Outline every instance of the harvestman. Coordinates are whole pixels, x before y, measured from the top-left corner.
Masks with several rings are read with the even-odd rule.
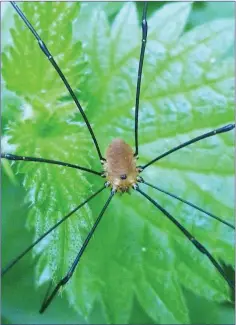
[[[64,75],[43,41],[15,2],[10,2],[18,14],[37,40],[39,46],[62,80],[83,117],[91,136],[101,163],[103,167],[103,172],[94,171],[94,170],[68,163],[54,160],[33,157],[19,156],[6,153],[2,153],[1,157],[9,160],[18,161],[18,160],[53,164],[74,168],[106,178],[104,186],[88,198],[58,222],[34,242],[2,270],[2,276],[9,270],[38,243],[84,205],[100,193],[106,188],[111,187],[111,192],[104,206],[84,242],[67,274],[60,280],[52,291],[48,290],[46,294],[40,310],[40,314],[44,312],[51,302],[61,287],[67,283],[73,274],[91,238],[111,200],[117,192],[128,192],[131,188],[142,195],[166,216],[171,222],[175,224],[187,239],[202,253],[208,257],[212,264],[228,283],[231,288],[234,288],[234,284],[229,280],[222,267],[204,246],[182,225],[165,209],[156,201],[140,189],[139,183],[141,183],[158,190],[194,208],[234,229],[234,225],[231,224],[197,206],[192,203],[181,198],[158,187],[146,182],[140,175],[147,167],[168,155],[184,147],[201,140],[215,135],[221,133],[227,132],[235,128],[235,124],[230,124],[201,135],[179,145],[155,158],[143,166],[137,166],[137,162],[139,151],[138,133],[139,103],[143,64],[148,31],[147,18],[147,2],[144,3],[142,18],[142,34],[140,58],[139,62],[135,106],[135,153],[132,148],[121,139],[114,139],[109,146],[106,152],[106,159],[102,155],[100,149],[92,128],[78,100]]]

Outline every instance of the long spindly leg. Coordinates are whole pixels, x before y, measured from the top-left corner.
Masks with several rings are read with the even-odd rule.
[[[52,55],[41,38],[40,37],[34,28],[26,17],[21,10],[14,1],[11,1],[11,3],[14,8],[18,14],[32,33],[38,42],[40,48],[55,69],[58,74],[59,75],[70,94],[81,114],[87,126],[95,146],[100,160],[103,161],[105,160],[102,156],[100,149],[93,131],[91,126],[84,111],[77,98],[68,82],[66,78],[57,64]]]
[[[140,171],[142,171],[149,166],[157,161],[170,154],[178,150],[191,144],[199,141],[206,138],[213,136],[217,134],[226,132],[230,131],[235,128],[235,124],[231,124],[224,126],[214,130],[201,135],[188,141],[183,143],[164,153],[160,155],[154,159],[150,161],[150,162],[143,166],[139,167]]]
[[[72,265],[67,273],[57,284],[51,293],[51,294],[47,291],[40,310],[40,313],[43,313],[50,304],[57,293],[61,287],[62,287],[69,281],[73,274],[89,242],[101,219],[111,200],[115,193],[115,192],[116,191],[112,190],[108,199],[107,200],[100,213],[92,228],[86,238]]]
[[[138,128],[139,108],[139,104],[140,92],[142,75],[142,71],[146,45],[148,28],[146,17],[147,13],[147,7],[148,3],[144,2],[143,12],[142,17],[142,40],[141,47],[139,64],[138,73],[137,84],[136,93],[135,112],[135,152],[134,154],[137,158],[138,154]]]
[[[103,191],[106,187],[105,184],[103,187],[93,194],[82,203],[74,209],[59,221],[49,229],[42,235],[36,240],[19,255],[8,264],[1,272],[1,276],[3,276],[5,274],[18,262],[30,251],[43,239],[48,235],[66,220],[73,214],[77,211],[87,203],[93,198]]]
[[[102,174],[102,172],[98,172],[88,168],[82,167],[78,165],[68,163],[55,160],[40,158],[25,156],[19,156],[11,154],[6,153],[2,153],[0,158],[4,158],[8,160],[15,161],[22,161],[35,162],[46,163],[64,166],[77,169],[91,173],[97,175],[101,176]]]
[[[159,187],[153,185],[147,182],[142,179],[139,181],[144,184],[148,185],[148,186],[158,190],[159,191],[168,195],[169,196],[174,198],[196,209],[211,217],[228,226],[232,228],[233,229],[235,229],[235,226],[223,220],[222,218],[218,217],[211,213],[203,209],[188,201],[181,198],[180,197],[173,194],[167,191],[162,189]]]
[[[173,223],[174,223],[189,241],[203,254],[207,256],[210,261],[217,270],[227,282],[229,286],[233,289],[234,289],[234,283],[228,279],[228,278],[220,264],[217,261],[204,246],[191,235],[186,228],[181,225],[174,217],[155,201],[148,195],[141,190],[140,190],[138,186],[137,185],[133,187],[156,207]]]

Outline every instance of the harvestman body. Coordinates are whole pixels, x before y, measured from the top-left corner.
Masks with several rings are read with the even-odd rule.
[[[133,152],[132,148],[121,139],[114,139],[108,148],[106,152],[106,162],[104,162],[104,175],[107,180],[107,185],[111,185],[111,186],[114,191],[127,192],[131,187],[135,187],[138,179],[137,177],[140,171],[140,170],[136,165],[136,159]]]
[[[64,83],[81,114],[87,126],[97,151],[100,160],[103,166],[103,172],[96,171],[88,168],[73,164],[49,159],[32,157],[19,156],[2,152],[1,157],[9,160],[44,163],[60,165],[70,168],[75,168],[101,177],[105,177],[107,181],[103,187],[93,194],[59,221],[6,266],[2,271],[2,277],[8,271],[36,245],[44,238],[88,202],[100,193],[107,187],[111,187],[111,192],[103,208],[86,238],[74,261],[66,275],[57,284],[54,289],[50,292],[50,287],[46,294],[39,313],[44,312],[60,289],[63,286],[67,283],[73,274],[92,236],[111,200],[116,192],[128,192],[131,188],[138,192],[157,208],[173,223],[174,223],[183,234],[195,247],[209,259],[212,264],[228,283],[231,288],[234,288],[234,284],[228,278],[220,264],[217,261],[203,245],[189,233],[187,229],[174,218],[171,214],[148,195],[140,189],[138,183],[147,185],[198,210],[231,228],[235,229],[234,225],[211,213],[204,210],[196,205],[158,187],[146,182],[138,175],[152,164],[170,154],[193,143],[220,133],[227,132],[235,128],[235,124],[230,124],[201,135],[177,146],[155,158],[143,166],[136,166],[138,155],[138,132],[139,102],[142,74],[142,70],[148,29],[146,16],[147,14],[147,2],[144,3],[142,22],[142,39],[137,82],[135,108],[135,153],[130,146],[121,139],[114,139],[106,151],[106,158],[103,157],[91,126],[78,100],[64,75],[55,61],[52,55],[42,40],[16,3],[11,1],[11,4],[32,33],[38,43],[40,48],[53,66]]]

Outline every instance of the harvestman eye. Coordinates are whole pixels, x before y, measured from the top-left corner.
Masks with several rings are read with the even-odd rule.
[[[227,276],[219,263],[205,247],[179,222],[165,209],[155,200],[145,193],[139,186],[147,185],[200,211],[206,215],[216,220],[233,229],[236,227],[220,217],[215,215],[172,193],[168,192],[161,188],[147,182],[140,175],[144,170],[154,163],[180,149],[206,138],[214,136],[218,134],[230,131],[235,128],[235,124],[230,124],[208,132],[181,144],[173,148],[154,158],[144,166],[137,166],[137,160],[139,152],[139,136],[138,132],[139,110],[139,103],[141,87],[143,65],[148,33],[147,14],[147,2],[144,3],[142,18],[142,33],[141,46],[137,76],[135,107],[134,134],[135,150],[122,139],[113,139],[106,152],[105,157],[102,156],[99,145],[92,128],[83,109],[74,93],[65,76],[57,64],[48,48],[24,14],[15,2],[10,2],[22,20],[22,23],[26,24],[33,37],[37,40],[39,47],[56,71],[70,94],[77,108],[80,112],[88,128],[104,172],[96,171],[92,169],[81,166],[59,161],[37,157],[19,156],[7,153],[2,153],[0,157],[8,160],[52,164],[59,165],[80,170],[97,176],[106,178],[105,184],[93,194],[71,211],[53,226],[50,228],[14,259],[2,270],[2,276],[5,274],[43,239],[83,206],[107,188],[111,189],[106,202],[103,207],[92,228],[86,238],[73,263],[66,274],[56,285],[52,290],[48,290],[46,294],[40,309],[40,313],[44,312],[57,294],[60,288],[64,286],[71,278],[87,246],[111,201],[117,192],[125,193],[132,189],[140,195],[154,206],[179,229],[189,242],[195,246],[197,250],[207,257],[215,268],[225,280],[232,289],[234,285]]]

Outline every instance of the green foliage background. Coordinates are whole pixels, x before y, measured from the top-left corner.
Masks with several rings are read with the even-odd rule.
[[[65,274],[86,235],[108,196],[107,191],[74,216],[5,276],[2,282],[2,323],[68,323],[115,323],[132,324],[199,323],[230,324],[234,322],[230,290],[207,259],[190,246],[182,234],[157,211],[135,193],[114,198],[72,279],[60,297],[56,299],[44,315],[37,314],[47,287],[46,280],[52,277],[56,281]],[[144,163],[166,150],[197,135],[233,121],[234,78],[233,51],[233,3],[192,3],[178,3],[165,5],[161,2],[149,5],[148,18],[149,30],[140,106],[140,164]],[[20,3],[21,7],[49,48],[76,92],[92,124],[103,152],[114,137],[122,137],[133,146],[133,113],[141,32],[140,23],[142,8],[140,3],[47,3]],[[20,154],[61,160],[100,169],[95,150],[81,117],[55,72],[31,35],[10,5],[5,4],[2,22],[2,118],[3,149]],[[29,163],[16,163],[12,165],[2,161],[2,264],[5,265],[48,228],[103,184],[99,178],[57,166]],[[146,179],[232,222],[234,213],[233,194],[233,132],[205,140],[165,158],[143,173]],[[231,230],[186,206],[150,189],[145,189],[190,230],[216,257],[227,265],[234,266],[233,234]]]

